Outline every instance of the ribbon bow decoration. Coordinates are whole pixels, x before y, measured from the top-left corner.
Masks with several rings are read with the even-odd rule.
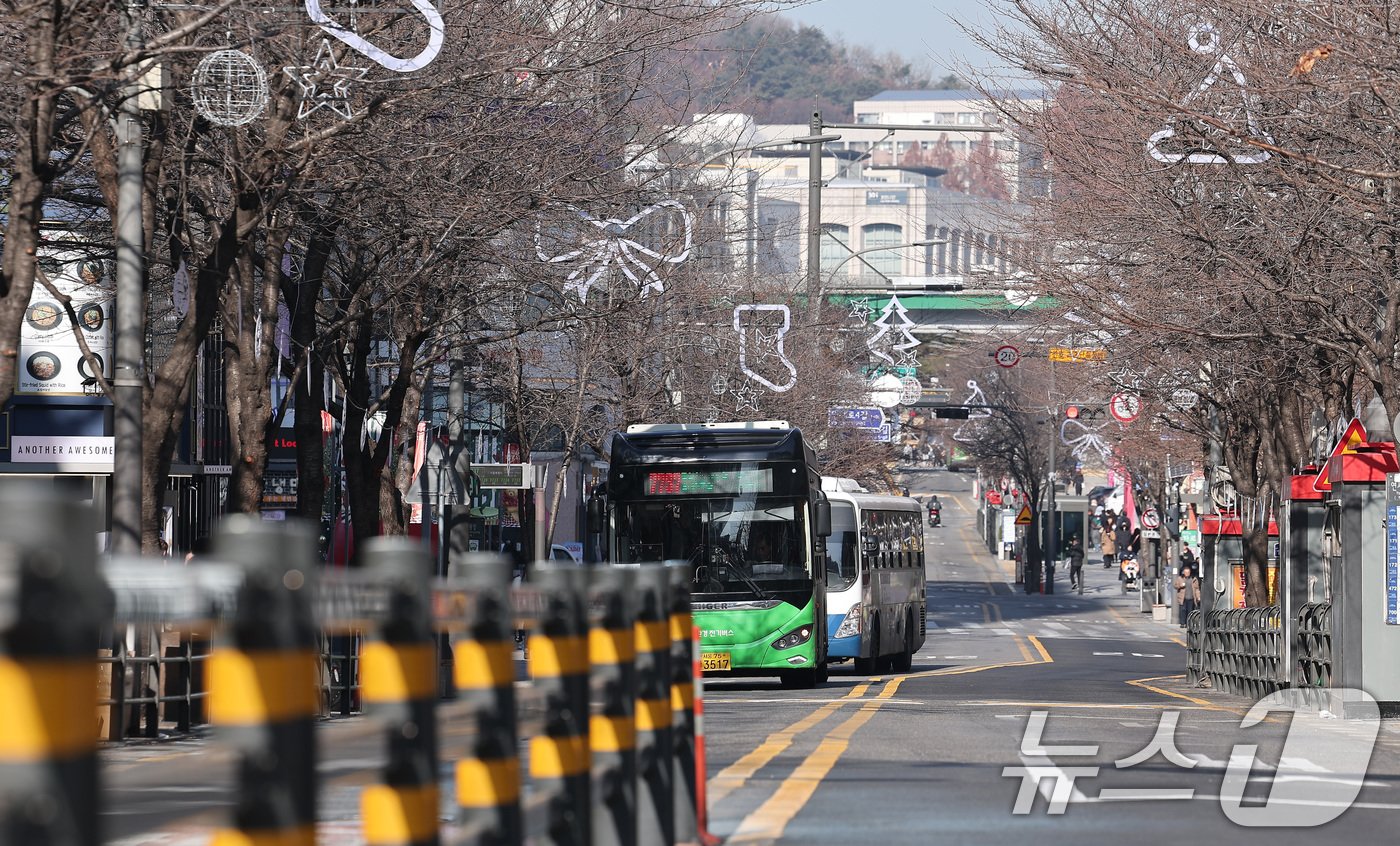
[[[557,255],[548,255],[542,248],[540,230],[536,231],[536,249],[539,260],[554,264],[581,260],[580,266],[571,271],[565,281],[565,291],[575,291],[584,302],[592,285],[616,265],[626,277],[639,286],[643,297],[650,291],[664,292],[664,284],[656,271],[655,263],[680,264],[687,259],[692,248],[693,226],[691,215],[679,201],[666,200],[649,207],[626,220],[615,218],[599,219],[580,209],[570,206],[571,211],[598,230],[602,237],[584,241],[579,249]],[[632,228],[650,216],[662,210],[673,210],[678,212],[684,234],[682,248],[676,255],[668,255],[626,235]]]
[[[1075,419],[1065,419],[1060,428],[1061,442],[1069,446],[1074,457],[1083,460],[1092,451],[1097,452],[1105,462],[1109,460],[1113,450],[1112,445],[1099,433],[1108,425],[1109,421],[1092,428]],[[1072,432],[1070,427],[1074,427],[1078,431]]]
[[[401,73],[408,73],[422,69],[435,60],[442,48],[444,40],[444,24],[442,16],[429,0],[411,0],[413,7],[423,16],[429,28],[428,43],[417,56],[406,59],[394,56],[384,51],[355,32],[342,26],[324,12],[321,7],[321,0],[304,0],[306,10],[311,20],[326,33],[339,40],[354,50],[389,70]]]

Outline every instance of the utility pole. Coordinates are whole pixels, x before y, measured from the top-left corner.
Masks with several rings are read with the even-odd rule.
[[[809,302],[820,293],[820,253],[822,229],[822,198],[823,174],[822,170],[823,142],[808,144],[809,164],[807,210],[808,217],[806,279]],[[820,110],[812,114],[809,124],[809,138],[820,138],[823,127]]]
[[[142,481],[143,447],[142,405],[145,374],[144,227],[142,217],[143,172],[143,144],[139,97],[139,65],[131,65],[117,118],[118,171],[114,380],[114,448],[112,498],[112,551],[116,554],[140,555],[142,544]],[[138,52],[144,47],[140,0],[125,4],[128,28],[126,43],[127,51]]]

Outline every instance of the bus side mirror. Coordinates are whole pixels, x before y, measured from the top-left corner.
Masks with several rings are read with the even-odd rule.
[[[604,521],[603,504],[601,497],[593,496],[588,499],[586,519],[588,532],[592,534],[599,534],[603,532]]]
[[[828,537],[832,534],[831,523],[831,512],[829,500],[823,499],[814,503],[813,513],[814,531],[817,537]]]

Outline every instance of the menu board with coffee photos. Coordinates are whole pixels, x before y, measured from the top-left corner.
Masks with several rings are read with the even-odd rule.
[[[21,329],[17,394],[38,395],[77,395],[98,393],[95,376],[84,357],[72,323],[62,303],[44,286],[36,281]],[[110,262],[87,258],[46,263],[45,271],[56,288],[70,298],[78,323],[78,329],[107,379],[112,379],[113,331],[113,283]]]

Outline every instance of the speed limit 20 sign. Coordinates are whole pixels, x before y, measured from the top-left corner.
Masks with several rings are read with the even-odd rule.
[[[1008,368],[1015,366],[1018,362],[1020,358],[1019,351],[1014,346],[1008,345],[1001,345],[994,353],[995,362],[999,367]]]

